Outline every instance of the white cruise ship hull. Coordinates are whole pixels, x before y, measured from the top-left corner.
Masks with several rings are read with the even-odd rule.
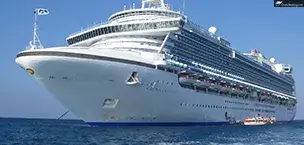
[[[225,96],[220,96],[202,93],[186,89],[181,87],[178,82],[177,75],[175,74],[135,64],[131,64],[121,58],[119,59],[102,59],[103,55],[109,57],[111,55],[101,51],[99,58],[81,58],[70,55],[30,55],[17,57],[16,62],[22,67],[34,70],[33,76],[52,94],[67,108],[77,116],[87,123],[93,126],[118,125],[163,125],[167,126],[184,125],[220,125],[229,123],[225,114],[237,120],[242,120],[247,117],[257,116],[259,114],[266,117],[275,116],[278,122],[291,121],[294,117],[296,112],[295,108],[288,108],[284,106],[265,104],[255,101],[242,100]],[[133,72],[137,70],[141,84],[129,85],[125,83]],[[117,99],[117,104],[109,107],[103,105],[106,99]],[[256,109],[267,110],[272,110],[275,112],[256,111]]]

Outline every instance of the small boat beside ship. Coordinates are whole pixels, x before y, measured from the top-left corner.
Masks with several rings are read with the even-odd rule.
[[[243,125],[261,125],[274,124],[276,121],[275,117],[271,117],[267,118],[259,116],[258,117],[246,118],[240,123]]]

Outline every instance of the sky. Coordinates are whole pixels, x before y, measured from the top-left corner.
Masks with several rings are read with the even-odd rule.
[[[32,77],[14,63],[17,52],[24,50],[33,36],[33,24],[34,16],[33,12],[35,8],[46,8],[50,11],[49,15],[42,16],[38,17],[39,36],[44,47],[49,47],[66,45],[65,39],[68,35],[88,26],[105,21],[112,14],[123,9],[124,4],[128,6],[135,3],[138,8],[140,5],[140,0],[85,0],[81,1],[69,0],[11,0],[7,1],[1,0],[0,5],[1,30],[0,33],[1,50],[0,55],[1,60],[0,77],[0,117],[50,118],[57,118],[63,114],[67,109],[60,104],[49,92]],[[267,57],[274,57],[279,62],[293,65],[293,75],[296,82],[298,102],[298,109],[296,119],[304,119],[303,107],[304,101],[303,97],[304,93],[303,85],[304,81],[304,68],[303,66],[304,60],[303,56],[304,52],[304,21],[303,16],[304,12],[304,8],[277,8],[273,7],[273,0],[257,0],[253,1],[245,0],[187,0],[184,11],[190,20],[206,28],[214,26],[218,29],[217,34],[224,37],[230,41],[233,47],[242,52],[248,52],[252,49],[257,48]],[[165,0],[165,2],[172,4],[175,10],[182,9],[182,0]],[[77,119],[71,112],[65,118]]]

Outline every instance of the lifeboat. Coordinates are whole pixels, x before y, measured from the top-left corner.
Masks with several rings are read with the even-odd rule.
[[[270,93],[270,95],[269,96],[273,99],[277,99],[277,97],[273,94],[275,93]]]
[[[251,92],[252,94],[252,88],[250,87],[246,87],[246,92],[250,94]]]
[[[196,86],[205,88],[210,86],[211,84],[207,79],[201,76],[197,79],[196,85],[195,83]]]
[[[266,99],[268,95],[267,96],[267,92],[260,92],[260,98],[262,99]]]
[[[210,84],[209,88],[211,89],[218,90],[219,88],[218,83],[217,85],[217,80],[214,78],[210,78],[207,80]]]
[[[179,82],[182,84],[186,84],[191,85],[195,83],[196,82],[195,75],[187,73],[180,73],[179,76]]]
[[[178,77],[180,83],[182,84],[186,83],[187,79],[189,79],[189,78],[188,74],[184,73],[180,73]]]
[[[249,89],[246,88],[241,85],[239,86],[240,94],[248,94],[249,93]]]
[[[231,91],[231,89],[228,84],[227,82],[223,81],[220,82],[221,91],[223,92],[227,92]]]
[[[232,93],[239,94],[243,93],[242,92],[240,86],[239,88],[237,84],[231,84],[232,88],[230,89],[232,89]]]
[[[266,93],[267,99],[268,99],[272,101],[275,101],[275,98],[273,98],[271,93],[269,92]]]

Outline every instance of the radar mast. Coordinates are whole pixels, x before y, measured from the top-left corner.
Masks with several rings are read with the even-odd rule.
[[[43,47],[43,45],[41,43],[37,33],[37,20],[38,16],[44,15],[48,15],[49,13],[48,9],[40,8],[38,8],[34,10],[34,23],[33,38],[34,39],[29,42],[29,46],[25,49],[29,50],[38,49],[42,49]]]

